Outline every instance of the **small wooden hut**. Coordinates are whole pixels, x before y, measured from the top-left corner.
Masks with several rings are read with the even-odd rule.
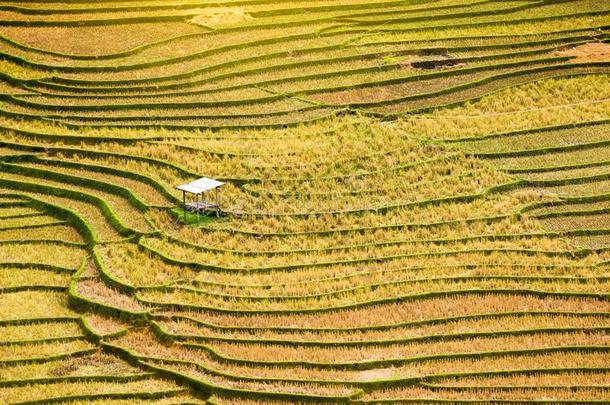
[[[183,195],[183,205],[184,217],[186,221],[186,212],[189,211],[196,213],[199,219],[199,214],[204,214],[209,211],[215,211],[217,216],[220,216],[219,189],[225,183],[212,179],[203,177],[189,183],[178,186],[177,189],[182,191]],[[213,190],[215,191],[215,197],[213,201],[206,200],[204,197]],[[195,196],[195,201],[187,202],[186,197],[187,193]]]

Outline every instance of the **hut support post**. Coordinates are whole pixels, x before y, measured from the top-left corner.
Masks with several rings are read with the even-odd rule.
[[[218,218],[219,216],[219,210],[220,212],[219,203],[219,193],[218,188],[215,189],[216,199],[216,214]]]
[[[186,223],[186,206],[185,193],[183,190],[183,214],[184,220]]]
[[[196,204],[197,210],[196,208],[197,216],[197,221],[199,224],[199,194],[196,194]],[[202,202],[203,200],[203,193],[202,195]]]

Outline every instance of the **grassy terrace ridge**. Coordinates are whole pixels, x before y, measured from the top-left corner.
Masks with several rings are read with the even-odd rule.
[[[599,404],[610,402],[610,7],[604,0],[248,0],[106,0],[92,3],[81,0],[0,1],[0,403],[289,405],[294,404]],[[207,176],[227,183],[220,189],[221,216],[183,215],[178,185]]]

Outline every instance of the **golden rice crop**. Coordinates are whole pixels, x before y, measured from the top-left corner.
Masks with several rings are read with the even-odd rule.
[[[151,378],[142,380],[116,383],[108,382],[62,382],[42,384],[28,385],[17,387],[4,388],[0,390],[0,399],[7,402],[16,402],[35,399],[40,400],[62,396],[81,395],[86,395],[122,393],[142,393],[159,392],[173,390],[180,388],[175,383],[165,380]]]
[[[118,358],[107,354],[96,352],[85,356],[71,357],[55,360],[50,360],[43,363],[17,364],[2,367],[0,370],[0,377],[3,381],[8,380],[12,381],[50,377],[59,377],[71,375],[81,376],[110,374],[119,375],[137,374],[138,369],[132,367]]]
[[[216,229],[223,229],[249,232],[255,235],[265,235],[271,233],[292,233],[307,232],[352,230],[356,232],[363,228],[376,228],[380,231],[386,226],[414,224],[426,225],[440,222],[457,221],[502,215],[512,215],[523,206],[536,201],[553,201],[550,197],[530,192],[511,195],[493,195],[486,198],[478,198],[468,201],[450,201],[446,203],[430,205],[414,205],[404,209],[395,209],[383,212],[370,211],[361,213],[357,215],[320,215],[305,217],[284,216],[268,217],[258,217],[254,215],[243,215],[236,220],[230,218],[206,226]],[[186,229],[184,233],[196,234],[198,230]],[[198,234],[194,240],[199,240]]]
[[[174,405],[177,403],[186,403],[198,405],[204,405],[207,403],[194,397],[191,394],[178,391],[177,393],[170,395],[166,392],[160,392],[164,395],[160,398],[150,399],[143,399],[148,397],[148,392],[146,392],[141,395],[138,393],[128,393],[127,395],[134,397],[133,399],[119,399],[103,398],[101,399],[87,398],[87,403],[93,405],[97,404],[104,405],[139,405],[143,403],[143,401],[154,401],[155,404],[164,405]],[[78,405],[82,403],[79,399],[74,401],[63,402],[70,405]]]
[[[23,286],[50,286],[67,287],[69,283],[70,277],[70,273],[56,273],[43,270],[11,268],[0,268],[0,288],[5,288]]]
[[[533,134],[516,135],[510,136],[510,145],[506,145],[506,139],[496,138],[480,140],[463,144],[465,148],[474,153],[489,153],[487,154],[510,152],[517,153],[521,153],[532,150],[540,150],[545,148],[577,144],[584,145],[602,142],[606,139],[604,136],[608,130],[608,126],[604,125],[597,125],[580,128],[572,128],[560,130],[553,130],[545,132]],[[561,175],[559,172],[554,174]],[[565,177],[568,173],[563,174]]]
[[[353,43],[358,45],[363,44],[374,44],[392,42],[403,42],[415,40],[435,40],[449,38],[473,38],[489,36],[504,38],[515,38],[515,36],[542,35],[557,33],[572,29],[587,29],[604,24],[605,16],[581,16],[559,17],[551,20],[537,21],[515,21],[508,23],[455,27],[451,25],[437,28],[402,32],[398,31],[379,32],[357,38]]]
[[[45,215],[37,215],[33,216],[12,218],[0,218],[0,229],[23,228],[40,226],[45,225],[49,225],[57,223],[61,221],[51,216]]]
[[[201,68],[201,59],[193,59],[175,63],[166,63],[159,65],[135,70],[117,71],[108,70],[103,72],[75,73],[64,73],[61,77],[99,81],[127,80],[135,78],[151,78],[164,77],[176,75],[183,73],[188,74],[196,71]],[[246,47],[255,41],[262,41],[278,37],[276,32],[265,27],[258,29],[249,29],[247,35],[247,40],[244,40],[244,32],[227,30],[226,32],[218,31],[214,34],[210,35],[206,35],[196,42],[196,45],[192,40],[189,46],[189,53],[192,53],[192,46],[196,46],[199,49],[217,48],[220,42],[236,42],[242,44]],[[330,27],[334,24],[328,22],[320,22],[320,23],[309,25],[299,25],[283,27],[282,32],[282,36],[286,36],[314,34],[318,30]]]
[[[40,214],[40,211],[30,207],[17,206],[15,207],[8,207],[0,208],[0,218],[7,218],[15,216],[20,216]]]
[[[282,329],[264,328],[256,330],[248,329],[219,330],[209,326],[185,320],[167,321],[159,321],[163,329],[173,334],[181,336],[199,336],[209,338],[232,338],[250,341],[265,340],[291,342],[316,342],[339,343],[377,341],[411,338],[431,335],[456,334],[474,332],[486,332],[554,328],[585,328],[606,327],[610,319],[602,314],[532,313],[525,312],[515,313],[499,313],[498,314],[474,316],[458,319],[439,319],[420,323],[396,325],[392,327],[377,329],[312,329],[302,328]]]
[[[0,245],[0,262],[7,263],[34,263],[47,264],[74,269],[78,268],[85,256],[85,250],[79,247],[67,246],[50,242],[11,242]]]
[[[437,244],[428,242],[424,240],[396,244],[363,246],[329,251],[289,252],[272,255],[266,254],[242,254],[230,252],[218,252],[178,245],[161,239],[146,238],[142,241],[143,245],[159,251],[172,258],[185,262],[194,262],[204,265],[217,266],[239,270],[253,270],[295,265],[305,266],[338,261],[361,260],[404,255],[431,254],[447,251],[500,250],[506,249],[523,250],[557,251],[570,250],[570,246],[564,241],[542,235],[536,236],[522,236],[516,235],[507,240],[493,240],[493,238],[477,240],[460,240]]]
[[[128,284],[140,286],[166,284],[180,280],[187,280],[194,277],[194,272],[186,268],[168,264],[164,264],[144,252],[140,251],[134,244],[126,244],[103,246],[97,249],[100,258],[109,273]]]
[[[110,184],[119,185],[130,191],[148,205],[168,205],[168,201],[164,196],[160,194],[158,190],[146,183],[131,179],[127,177],[103,173],[99,173],[92,170],[72,168],[61,167],[61,169],[56,168],[51,165],[41,164],[21,164],[21,166],[37,168],[83,178],[99,181]]]
[[[25,292],[3,293],[0,297],[0,319],[7,320],[69,316],[73,316],[74,312],[69,309],[66,293],[34,291],[23,291]]]
[[[494,267],[498,267],[508,269],[512,266],[528,268],[555,266],[559,268],[556,274],[561,275],[563,271],[573,270],[575,274],[585,275],[593,269],[587,267],[606,261],[607,251],[601,255],[591,254],[581,257],[569,257],[562,253],[549,255],[526,250],[513,252],[500,250],[494,250],[479,252],[459,248],[454,251],[445,251],[441,253],[429,253],[391,257],[375,256],[359,262],[335,263],[326,264],[321,267],[306,267],[294,269],[289,267],[265,269],[261,271],[252,270],[223,272],[201,270],[196,279],[203,283],[207,282],[243,286],[271,285],[276,284],[277,277],[284,278],[287,284],[298,283],[307,283],[312,281],[332,281],[339,278],[353,278],[359,274],[368,277],[383,273],[387,274],[404,271],[421,271],[424,275],[426,270],[432,270],[442,267],[459,271],[463,266],[483,271],[487,268],[491,268],[490,272],[494,272]],[[238,277],[248,276],[249,283],[239,283]]]
[[[67,225],[54,225],[35,229],[35,231],[24,232],[23,229],[0,230],[0,240],[3,241],[28,240],[54,240],[70,242],[83,243],[83,238],[74,227]]]
[[[475,400],[479,399],[490,400],[515,400],[520,401],[537,400],[543,396],[546,400],[557,401],[587,401],[592,399],[607,400],[610,398],[606,387],[585,387],[554,387],[546,389],[542,387],[534,388],[513,388],[509,390],[489,388],[479,388],[466,390],[436,389],[430,389],[417,387],[409,388],[400,388],[388,389],[376,392],[369,396],[364,397],[365,400],[373,400],[382,398],[387,400],[407,398],[435,399],[454,400]]]
[[[365,382],[383,379],[419,377],[441,375],[449,373],[478,372],[490,372],[496,370],[521,370],[545,368],[586,367],[607,367],[608,361],[597,353],[568,348],[552,353],[543,353],[525,350],[521,353],[503,354],[499,353],[495,356],[480,356],[476,355],[454,358],[424,358],[399,366],[374,366],[360,370],[339,367],[335,368],[327,368],[305,367],[298,365],[275,366],[258,363],[241,364],[224,360],[218,361],[208,355],[205,350],[194,350],[176,345],[162,345],[151,334],[138,331],[116,339],[112,343],[117,346],[130,349],[141,356],[159,359],[182,360],[200,364],[210,369],[234,375],[256,376],[274,379],[303,381],[304,380],[349,381],[360,381]],[[555,357],[557,362],[553,363]]]
[[[25,175],[20,175],[3,173],[2,178],[6,180],[16,181],[41,185],[75,191],[85,194],[92,195],[100,199],[110,206],[116,216],[127,226],[140,231],[149,231],[150,227],[138,210],[125,198],[115,194],[98,190],[98,189],[80,186],[76,186],[45,178],[39,177],[32,177]]]
[[[438,109],[429,115],[409,117],[402,120],[397,124],[401,129],[416,136],[434,139],[442,139],[463,138],[550,126],[607,119],[610,113],[608,75],[587,75],[573,78],[558,78],[544,79],[531,83],[510,88],[482,98],[477,101],[450,108]]]
[[[128,324],[124,323],[120,320],[105,316],[94,313],[89,313],[84,315],[87,325],[91,327],[95,332],[101,335],[111,334],[123,331],[128,327]],[[110,303],[106,300],[104,300],[105,303]]]
[[[66,342],[57,342],[39,343],[7,345],[0,346],[0,355],[3,360],[17,360],[43,357],[61,354],[68,354],[94,348],[94,345],[83,339]]]
[[[434,386],[452,387],[453,386],[463,387],[508,386],[578,386],[597,385],[602,386],[606,384],[610,375],[609,371],[592,369],[568,370],[564,371],[552,371],[546,372],[542,371],[534,372],[523,371],[504,375],[482,375],[440,379],[432,381]]]
[[[508,293],[489,292],[461,294],[384,303],[319,313],[299,313],[297,317],[292,313],[263,313],[259,314],[237,313],[221,313],[214,311],[171,310],[162,313],[184,315],[200,321],[222,327],[265,328],[293,328],[297,330],[325,328],[359,328],[399,324],[432,319],[483,314],[530,311],[553,312],[574,312],[579,313],[608,311],[610,307],[606,302],[592,298],[578,297],[537,297],[533,295],[519,295]]]
[[[39,340],[62,337],[82,336],[82,331],[79,325],[75,322],[58,322],[48,321],[50,322],[15,325],[0,326],[0,331],[3,343],[30,340]]]
[[[132,299],[130,296],[122,294],[117,291],[110,288],[105,284],[99,280],[85,279],[77,282],[75,290],[76,294],[91,301],[105,304],[114,308],[119,308],[134,311],[142,311],[144,308]]]
[[[1,174],[7,186],[0,191],[0,228],[19,227],[0,231],[0,288],[25,290],[0,294],[0,361],[66,355],[36,364],[10,364],[0,369],[0,402],[49,401],[58,396],[75,396],[92,403],[130,404],[148,401],[162,403],[203,403],[191,396],[213,394],[210,403],[254,405],[296,403],[302,395],[336,397],[373,401],[410,397],[410,401],[607,400],[609,292],[607,235],[569,237],[576,231],[605,226],[606,199],[565,205],[564,196],[581,197],[610,191],[608,180],[555,186],[535,181],[606,175],[607,164],[582,165],[610,160],[610,148],[599,146],[576,151],[576,145],[607,141],[604,123],[541,131],[543,127],[607,120],[610,116],[608,76],[605,33],[595,27],[607,24],[608,4],[586,0],[552,3],[471,1],[467,11],[462,0],[405,4],[384,0],[316,0],[305,5],[259,2],[224,8],[173,0],[163,5],[145,1],[119,5],[41,3],[4,10],[1,71],[24,84],[0,84],[5,96],[1,152],[6,167],[42,170],[41,174]],[[183,194],[174,187],[202,176],[227,181],[220,193],[224,215],[185,225],[173,205]],[[129,238],[96,203],[46,194],[44,186],[100,197],[127,227],[140,232]],[[51,206],[68,209],[85,220],[96,236],[87,246],[60,242],[83,241],[73,224],[50,225],[63,215]],[[132,351],[142,366],[101,352],[98,340],[85,338],[81,322],[107,343]],[[178,376],[197,379],[210,388],[194,390],[177,377],[166,380],[143,363],[169,369]],[[101,306],[146,313],[141,323],[110,317]],[[24,195],[51,205],[46,212],[10,205],[21,200],[9,194]],[[165,23],[98,21],[121,17],[183,19]],[[504,170],[580,164],[570,170],[527,173]],[[144,209],[103,184],[121,187],[151,207]],[[21,264],[38,263],[83,270],[76,275]],[[81,314],[68,294],[97,303]],[[16,22],[63,24],[67,27],[9,27]],[[519,151],[518,156],[482,159],[480,153]],[[539,215],[580,210],[582,215],[545,218]],[[30,192],[20,183],[36,183],[43,191]],[[526,151],[565,145],[561,152]],[[370,110],[356,112],[358,103],[370,103]],[[73,26],[79,20],[100,26]],[[548,206],[528,212],[530,204]],[[43,385],[28,379],[49,378]],[[523,130],[510,136],[487,136]],[[65,182],[55,174],[73,176]]]
[[[487,337],[480,337],[465,339],[458,338],[422,343],[398,343],[391,345],[378,346],[374,345],[358,346],[313,347],[307,346],[265,343],[253,343],[211,342],[205,344],[225,357],[265,362],[292,361],[297,362],[302,361],[316,363],[351,363],[381,360],[413,358],[444,354],[489,352],[507,350],[522,350],[548,347],[571,346],[588,346],[605,345],[605,332],[576,331],[578,332],[552,333],[537,332],[526,335]]]
[[[25,194],[34,198],[39,199],[44,202],[63,207],[77,214],[92,228],[95,235],[102,240],[109,241],[121,239],[123,238],[114,227],[110,224],[102,211],[96,206],[87,202],[73,199],[28,191]]]
[[[170,364],[163,362],[159,366],[173,371],[185,376],[202,380],[223,388],[241,390],[245,390],[262,393],[287,393],[311,395],[342,396],[347,396],[353,394],[355,389],[348,386],[342,386],[338,384],[326,385],[304,382],[282,382],[278,381],[270,382],[262,380],[251,380],[226,378],[215,373],[208,372],[194,365]],[[152,364],[156,364],[153,360]]]
[[[610,189],[610,181],[606,180],[579,184],[569,184],[557,186],[549,186],[544,188],[544,192],[563,196],[582,197],[600,195],[606,194]]]
[[[190,228],[173,228],[174,219],[167,212],[153,211],[152,216],[158,228],[164,230],[181,241],[195,245],[199,248],[219,249],[250,254],[267,253],[282,253],[297,250],[334,249],[346,248],[369,244],[373,245],[388,242],[446,239],[457,239],[472,236],[538,233],[543,232],[538,222],[530,218],[517,219],[514,215],[499,215],[490,220],[474,218],[470,221],[444,222],[409,226],[405,224],[386,227],[382,224],[368,229],[357,229],[316,234],[270,234],[266,235],[237,233],[230,229]],[[234,225],[238,226],[240,221],[225,221],[224,226]]]
[[[502,278],[473,278],[459,279],[444,278],[383,284],[378,286],[367,286],[328,295],[307,295],[303,297],[288,298],[278,297],[253,297],[249,295],[214,295],[188,290],[175,290],[169,291],[149,290],[138,293],[139,300],[152,305],[159,304],[193,305],[208,308],[214,308],[238,311],[296,310],[319,310],[357,304],[363,304],[371,301],[397,299],[401,297],[412,297],[431,292],[444,293],[457,291],[490,290],[531,290],[546,293],[565,293],[604,294],[610,282],[602,280],[590,280],[584,283],[574,280],[545,280],[512,278],[508,279]]]
[[[0,71],[1,71],[10,77],[20,80],[25,80],[40,79],[48,77],[48,73],[43,71],[38,70],[34,68],[24,66],[11,62],[7,60],[0,60]]]
[[[557,171],[535,172],[521,174],[522,177],[528,180],[535,181],[558,180],[562,180],[600,175],[604,174],[608,172],[608,167],[603,165],[599,166],[585,167]]]
[[[3,27],[2,33],[20,43],[34,47],[70,54],[100,55],[128,50],[145,43],[159,41],[177,36],[193,33],[201,32],[202,29],[186,23],[180,24],[160,22],[162,23],[154,23],[131,25],[113,25],[65,27]],[[93,37],[97,40],[92,42],[78,40],[83,37]]]
[[[588,164],[610,161],[610,148],[601,145],[593,148],[560,151],[534,155],[532,156],[519,156],[495,159],[493,160],[500,168],[527,169],[533,169],[541,167],[543,168],[547,167],[551,168],[574,165]]]

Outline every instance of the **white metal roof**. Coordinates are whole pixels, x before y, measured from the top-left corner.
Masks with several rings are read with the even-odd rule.
[[[203,178],[198,179],[187,184],[184,184],[177,187],[179,190],[194,194],[199,194],[216,188],[221,186],[225,183],[212,179],[203,177]]]

